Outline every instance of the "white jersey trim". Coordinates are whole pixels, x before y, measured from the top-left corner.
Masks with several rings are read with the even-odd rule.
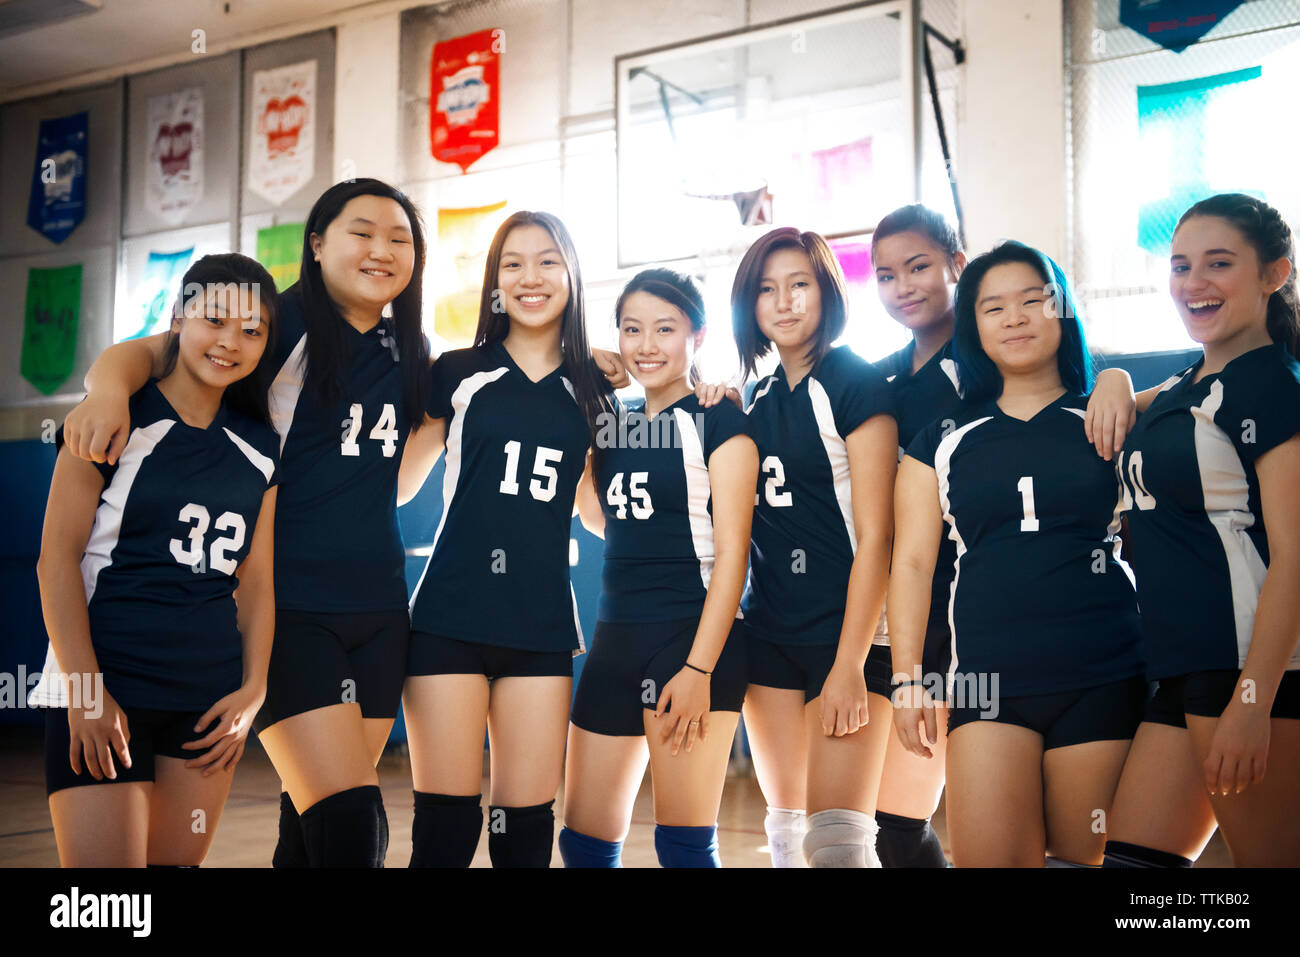
[[[140,467],[176,422],[170,419],[160,419],[146,426],[133,430],[119,459],[118,467],[102,494],[81,563],[81,568],[86,604],[90,603],[95,591],[99,574],[111,565],[113,552],[119,541],[124,510]],[[40,680],[29,696],[28,705],[35,707],[66,707],[68,703],[66,689],[60,677],[61,670],[51,644],[47,653]]]
[[[682,459],[687,496],[687,509],[693,547],[699,566],[699,573],[706,593],[710,583],[715,556],[713,523],[708,510],[711,492],[708,471],[701,440],[691,415],[681,408],[673,410],[681,443]]]
[[[429,558],[411,595],[408,608],[413,609],[426,574],[431,564],[458,486],[463,454],[463,432],[467,411],[474,396],[480,389],[505,375],[510,370],[506,365],[492,370],[479,372],[465,378],[456,388],[451,399],[453,412],[451,425],[447,432],[445,444],[445,467],[442,500],[442,513],[431,545]]]
[[[1256,517],[1249,509],[1249,485],[1239,457],[1230,439],[1213,421],[1222,404],[1224,388],[1222,380],[1214,380],[1203,403],[1190,409],[1194,419],[1194,444],[1206,515],[1220,538],[1229,572],[1239,667],[1244,666],[1249,649],[1259,594],[1268,570],[1246,530],[1255,525]],[[1295,668],[1297,655],[1293,655],[1289,667]]]
[[[264,475],[265,480],[269,482],[274,471],[274,462],[254,448],[246,441],[228,428],[222,427],[225,433],[242,453],[246,456],[250,463]]]
[[[846,444],[836,428],[828,394],[818,379],[808,376],[808,391],[820,438],[831,468],[834,492],[845,527],[852,553],[855,557],[857,544],[853,512],[849,460]]]
[[[272,426],[279,435],[281,453],[283,451],[292,423],[296,407],[304,384],[303,373],[307,336],[304,332],[292,351],[281,367],[268,392],[268,404]]]
[[[954,562],[954,576],[950,588],[948,615],[951,639],[951,661],[945,680],[945,694],[950,698],[953,693],[954,677],[958,666],[957,633],[954,611],[961,559],[967,550],[951,510],[949,491],[951,459],[963,437],[979,425],[991,420],[991,415],[976,420],[950,433],[940,441],[935,454],[935,469],[938,482],[939,499],[944,520],[949,524],[949,538],[956,543],[956,556]]]

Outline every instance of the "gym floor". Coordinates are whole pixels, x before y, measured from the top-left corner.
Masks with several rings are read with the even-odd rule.
[[[0,726],[0,867],[58,867],[58,857],[44,788],[43,733],[40,727]],[[268,867],[277,834],[279,781],[265,753],[252,741],[239,766],[205,867]],[[756,780],[749,772],[733,767],[725,788],[719,820],[719,845],[724,867],[770,867],[762,824],[766,808]],[[401,747],[390,746],[378,769],[390,826],[388,867],[405,867],[409,856],[412,798],[409,763]],[[648,776],[639,794],[623,855],[624,867],[658,867],[653,841],[653,816]],[[1197,863],[1203,867],[1231,867],[1226,847],[1217,833]],[[949,851],[942,803],[932,821],[945,847]],[[490,867],[486,838],[482,838],[474,860],[474,867]],[[553,852],[552,866],[561,866],[558,850]],[[562,814],[562,796],[556,807],[558,821]]]

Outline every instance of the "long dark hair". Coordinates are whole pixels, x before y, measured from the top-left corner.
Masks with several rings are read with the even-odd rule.
[[[324,236],[325,230],[353,197],[369,195],[392,199],[402,207],[409,221],[413,239],[414,259],[411,280],[392,302],[392,318],[401,364],[403,407],[413,430],[423,424],[429,387],[429,351],[422,324],[422,284],[426,253],[422,220],[416,207],[404,193],[376,179],[365,178],[340,182],[326,190],[315,202],[305,225],[299,281],[285,293],[296,291],[302,299],[303,319],[307,334],[305,380],[310,382],[320,404],[329,405],[343,393],[348,365],[348,345],[341,314],[326,292],[319,262],[315,258],[311,243],[311,235]]]
[[[955,323],[953,350],[964,399],[976,402],[997,398],[1002,392],[1003,380],[1000,372],[981,345],[975,308],[981,284],[987,273],[996,266],[1013,263],[1023,263],[1034,269],[1044,283],[1044,295],[1049,297],[1060,325],[1061,337],[1057,352],[1057,363],[1063,385],[1072,393],[1086,396],[1091,390],[1094,378],[1093,366],[1077,306],[1062,268],[1041,251],[1015,241],[1005,241],[990,251],[971,260],[959,277],[955,298]]]
[[[619,326],[625,301],[634,293],[644,292],[663,300],[680,310],[689,320],[693,332],[698,333],[706,328],[705,306],[702,294],[691,277],[672,269],[659,267],[643,270],[637,274],[626,284],[615,305],[615,326]],[[693,362],[689,371],[689,382],[692,387],[698,385],[701,376]]]
[[[610,387],[592,357],[587,337],[584,292],[576,251],[570,235],[560,219],[553,214],[537,211],[519,211],[507,218],[496,231],[487,254],[477,327],[474,340],[475,347],[504,340],[510,329],[510,319],[499,297],[498,277],[504,244],[510,232],[517,227],[538,226],[546,230],[556,244],[565,265],[569,281],[569,297],[561,319],[561,341],[565,367],[574,389],[576,401],[594,437],[599,427],[600,416],[612,409],[609,399]]]
[[[1255,250],[1262,271],[1268,264],[1284,258],[1291,263],[1291,271],[1284,285],[1270,296],[1267,305],[1266,328],[1273,341],[1282,344],[1292,356],[1300,358],[1300,298],[1297,293],[1295,246],[1292,231],[1276,208],[1259,199],[1242,193],[1217,194],[1194,204],[1180,218],[1176,228],[1180,228],[1186,220],[1195,216],[1213,216],[1223,219],[1239,231]]]
[[[747,250],[737,270],[731,293],[732,320],[735,342],[740,361],[742,382],[754,374],[757,361],[770,351],[773,343],[759,330],[755,310],[765,264],[770,253],[787,248],[799,249],[808,255],[820,292],[820,316],[818,329],[809,356],[813,365],[821,360],[844,330],[847,316],[846,284],[838,262],[825,239],[815,232],[802,232],[792,227],[782,227],[770,231],[761,237]]]
[[[223,400],[230,408],[258,422],[270,425],[267,394],[271,383],[271,362],[266,358],[274,351],[279,309],[279,297],[270,273],[257,261],[236,253],[205,255],[189,267],[182,280],[181,289],[173,308],[173,318],[183,320],[195,306],[204,304],[209,290],[216,286],[235,287],[236,301],[241,305],[261,306],[262,322],[261,331],[265,339],[264,351],[253,371],[225,388]],[[168,375],[174,370],[179,354],[179,324],[173,321],[164,340],[163,375]]]

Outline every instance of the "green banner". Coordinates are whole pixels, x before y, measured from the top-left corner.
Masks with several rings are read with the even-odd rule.
[[[81,298],[82,264],[75,265],[52,269],[29,269],[25,311],[25,323],[20,365],[21,375],[44,394],[52,395],[73,372]]]
[[[295,223],[258,229],[256,258],[268,271],[275,282],[277,291],[282,292],[298,280],[301,261],[304,223]]]

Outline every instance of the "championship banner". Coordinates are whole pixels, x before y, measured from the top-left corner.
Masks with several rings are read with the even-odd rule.
[[[257,231],[256,259],[267,269],[274,281],[277,291],[282,292],[298,280],[301,262],[305,224],[295,223],[262,228]]]
[[[29,226],[54,243],[62,243],[82,221],[85,215],[88,135],[88,113],[83,111],[66,117],[42,120],[39,127],[35,164],[31,186],[27,221]]]
[[[495,28],[435,44],[431,58],[430,113],[432,155],[437,160],[458,165],[463,173],[482,156],[496,147],[499,141],[499,65],[503,32]]]
[[[248,189],[279,206],[310,181],[314,174],[314,149],[316,133],[316,95],[317,61],[313,59],[284,67],[254,72],[252,82],[251,134],[249,138]]]
[[[435,303],[434,331],[453,348],[471,347],[477,326],[482,284],[487,254],[493,235],[505,216],[506,200],[492,205],[470,208],[438,209],[437,243],[433,259],[433,287],[441,291]]]
[[[73,369],[80,309],[82,264],[50,269],[29,269],[26,295],[25,320],[20,366],[21,375],[44,395],[52,395],[66,381]]]
[[[1120,0],[1119,20],[1122,24],[1172,52],[1179,53],[1200,40],[1241,4],[1242,0]]]
[[[149,98],[146,109],[146,127],[149,146],[145,178],[145,206],[148,211],[174,225],[180,225],[188,211],[202,199],[204,188],[203,146],[204,142],[203,101],[202,90],[198,87]]]
[[[142,338],[167,330],[168,324],[162,320],[171,316],[171,305],[180,291],[180,284],[193,256],[195,246],[169,253],[149,252],[144,271],[144,275],[132,298],[133,308],[126,310],[115,326],[114,342]]]

